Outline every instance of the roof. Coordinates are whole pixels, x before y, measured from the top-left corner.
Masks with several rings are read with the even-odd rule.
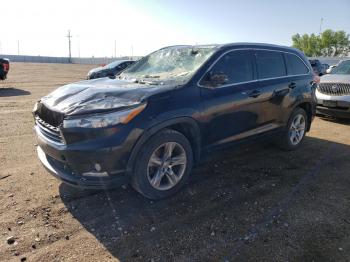
[[[303,53],[301,51],[295,48],[286,46],[272,44],[264,43],[241,42],[240,42],[236,42],[238,43],[215,44],[194,45],[177,45],[164,47],[164,48],[177,47],[189,47],[206,48],[210,48],[225,49],[233,47],[257,48],[277,49],[282,50],[287,50],[299,53]]]

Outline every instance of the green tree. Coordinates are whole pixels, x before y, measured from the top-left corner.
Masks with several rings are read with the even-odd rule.
[[[349,35],[344,31],[335,31],[327,29],[319,36],[312,34],[309,35],[307,34],[302,35],[298,34],[292,36],[293,47],[297,48],[301,50],[308,56],[322,56],[320,55],[327,56],[345,56],[349,54],[350,50],[350,44]]]

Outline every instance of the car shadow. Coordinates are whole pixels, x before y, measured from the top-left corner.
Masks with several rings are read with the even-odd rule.
[[[30,95],[31,93],[29,91],[15,88],[11,87],[1,88],[0,86],[0,97],[4,97],[19,96]]]
[[[304,181],[307,176],[311,179],[328,161],[323,160],[336,155],[330,150],[337,150],[343,154],[350,154],[350,146],[310,137],[306,137],[304,142],[299,150],[291,152],[284,152],[269,144],[263,143],[233,149],[226,149],[212,155],[195,167],[189,185],[173,197],[160,201],[152,201],[145,198],[136,192],[128,185],[112,190],[100,191],[80,190],[61,184],[59,189],[62,200],[69,211],[81,224],[90,233],[115,257],[121,260],[133,260],[148,261],[155,257],[155,261],[182,260],[202,260],[220,251],[220,258],[234,246],[245,240],[245,234],[259,225],[259,220],[264,227],[267,219],[274,220],[273,206],[277,211],[287,209],[290,202],[295,197],[294,193],[300,191],[300,181]]]

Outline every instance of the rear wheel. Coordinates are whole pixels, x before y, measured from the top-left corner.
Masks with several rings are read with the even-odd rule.
[[[293,112],[284,131],[282,133],[278,141],[277,145],[283,149],[286,150],[295,150],[302,142],[305,136],[307,127],[307,115],[304,109],[300,108],[296,108]]]
[[[148,198],[153,199],[160,199],[165,198],[177,192],[187,181],[192,168],[193,156],[191,145],[185,136],[176,131],[167,129],[160,132],[153,136],[143,147],[140,152],[136,161],[132,178],[132,185],[136,190]]]

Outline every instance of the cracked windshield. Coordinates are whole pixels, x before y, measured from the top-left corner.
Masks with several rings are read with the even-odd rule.
[[[212,55],[215,50],[215,46],[207,47],[194,47],[168,47],[155,52],[145,57],[125,71],[120,75],[120,79],[134,79],[140,82],[144,82],[152,84],[162,84],[165,80],[169,81],[186,82],[201,65]]]

